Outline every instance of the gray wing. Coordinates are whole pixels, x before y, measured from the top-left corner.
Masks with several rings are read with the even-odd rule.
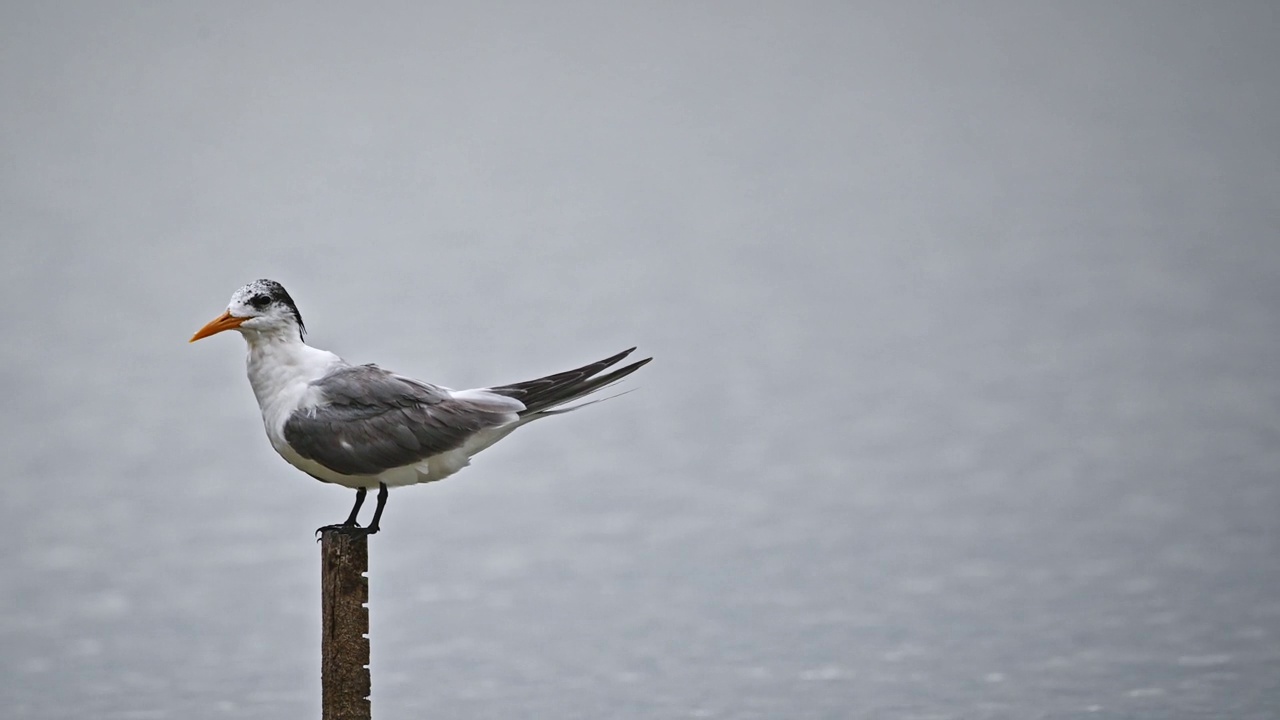
[[[343,367],[312,383],[322,394],[325,402],[316,407],[295,411],[283,426],[284,438],[299,455],[315,461],[336,472],[349,475],[375,475],[389,469],[411,465],[436,454],[459,448],[475,432],[511,423],[524,405],[501,396],[468,391],[455,395],[446,389],[399,376],[372,365]]]

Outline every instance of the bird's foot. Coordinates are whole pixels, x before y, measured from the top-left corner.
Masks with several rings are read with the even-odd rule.
[[[340,532],[353,535],[369,535],[376,534],[380,529],[376,526],[372,526],[367,528],[363,527],[356,523],[346,523],[342,523],[323,526],[315,530],[317,538],[325,532]]]

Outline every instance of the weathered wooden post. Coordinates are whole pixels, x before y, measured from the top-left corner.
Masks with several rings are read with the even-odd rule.
[[[350,532],[340,528],[326,528],[321,531],[322,565],[322,720],[371,720],[370,696],[371,692],[368,598],[368,535],[361,532]]]

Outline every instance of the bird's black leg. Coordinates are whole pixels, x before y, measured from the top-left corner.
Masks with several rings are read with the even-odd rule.
[[[375,512],[367,531],[370,534],[378,533],[380,520],[382,514],[388,497],[388,486],[384,483],[380,483]]]
[[[357,518],[360,510],[366,497],[367,489],[363,487],[357,489],[356,499],[353,507],[348,517],[342,525],[348,527],[354,527],[358,526]]]
[[[344,522],[340,524],[324,526],[317,529],[317,535],[325,530],[344,529],[349,530],[359,528],[357,520],[358,514],[366,497],[367,492],[366,488],[361,487],[357,489],[356,499],[353,507],[348,517]]]

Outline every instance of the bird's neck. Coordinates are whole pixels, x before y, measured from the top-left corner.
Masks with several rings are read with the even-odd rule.
[[[342,360],[332,353],[308,346],[295,335],[280,333],[244,333],[248,345],[247,374],[261,409],[266,414],[273,404],[284,402],[297,403],[304,396],[310,383],[326,374],[336,364],[341,364]]]

